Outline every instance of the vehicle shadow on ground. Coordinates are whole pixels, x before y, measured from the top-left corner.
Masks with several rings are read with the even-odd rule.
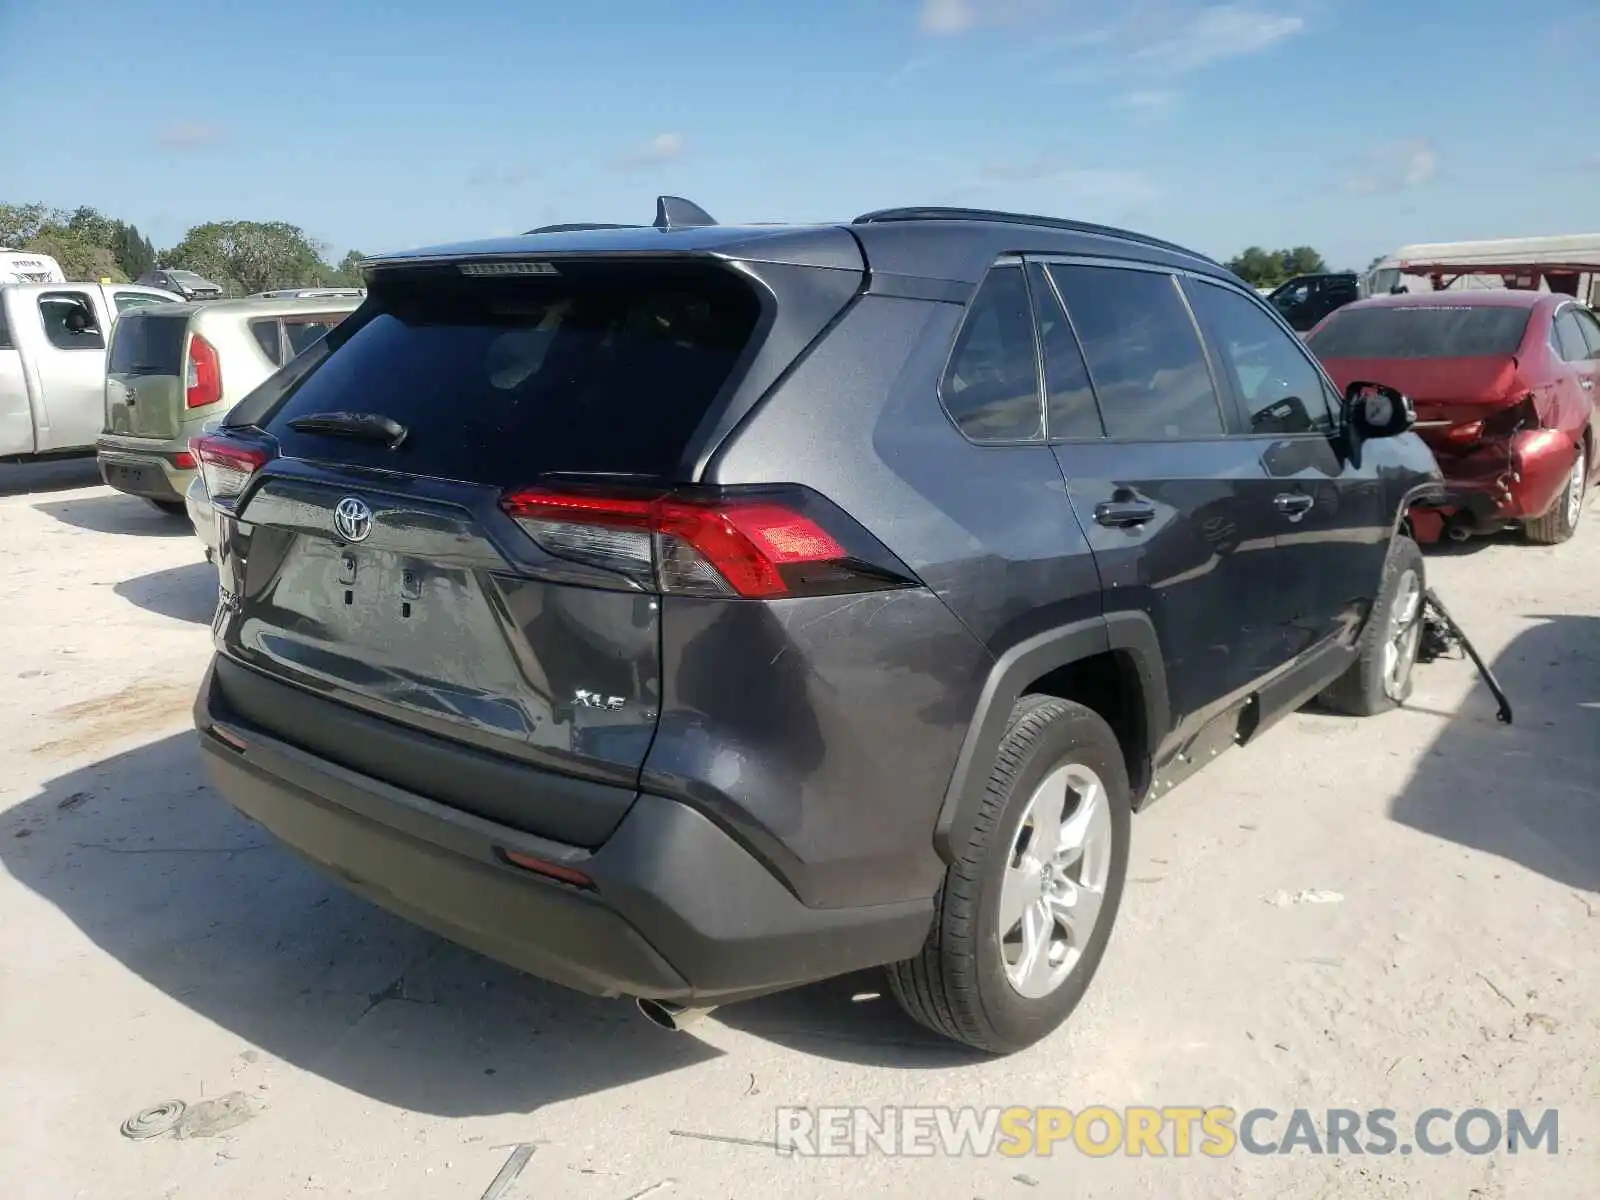
[[[117,583],[113,588],[114,593],[137,607],[174,619],[200,624],[210,624],[215,612],[218,592],[218,577],[215,565],[202,561],[155,572]]]
[[[186,513],[166,513],[141,499],[109,491],[103,494],[76,499],[42,502],[33,506],[36,510],[70,526],[96,533],[175,537],[181,536],[196,537]]]
[[[1600,617],[1566,615],[1537,618],[1541,623],[1520,634],[1491,665],[1515,706],[1515,724],[1508,729],[1495,721],[1493,700],[1480,684],[1423,757],[1409,782],[1390,807],[1393,820],[1421,831],[1507,859],[1574,888],[1600,891]]]
[[[18,464],[0,464],[0,497],[76,489],[94,486],[101,482],[95,458],[91,456],[42,462]]]
[[[102,950],[146,982],[260,1052],[383,1103],[447,1117],[513,1113],[624,1085],[713,1059],[720,1052],[691,1035],[658,1029],[628,1002],[593,999],[532,979],[437,938],[349,894],[302,863],[226,805],[204,782],[192,733],[184,732],[63,775],[0,816],[0,868],[57,908]]]
[[[453,1118],[526,1111],[710,1061],[722,1053],[690,1033],[672,1033],[650,1024],[629,1001],[592,999],[534,979],[429,934],[348,893],[300,861],[224,803],[205,781],[192,733],[184,732],[62,775],[0,816],[0,868],[54,906],[97,946],[143,980],[264,1054],[386,1104]],[[905,1068],[954,1066],[977,1058],[911,1024],[887,996],[881,974],[869,973],[720,1009],[711,1020],[803,1053]]]

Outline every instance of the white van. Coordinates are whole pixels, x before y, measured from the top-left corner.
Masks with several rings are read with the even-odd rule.
[[[12,283],[64,283],[67,279],[59,264],[53,257],[31,251],[20,251],[0,246],[0,285]]]

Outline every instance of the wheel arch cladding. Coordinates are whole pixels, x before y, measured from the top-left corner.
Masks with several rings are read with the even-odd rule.
[[[1118,735],[1136,797],[1149,785],[1150,767],[1171,726],[1164,665],[1156,632],[1146,613],[1124,611],[1076,622],[1025,639],[998,656],[983,686],[940,808],[934,836],[936,849],[945,861],[954,861],[968,841],[993,761],[1007,729],[1014,705],[1024,695],[1038,690],[1099,709],[1092,691],[1085,699],[1084,684],[1110,673],[1125,704],[1110,706],[1121,711],[1100,712]]]

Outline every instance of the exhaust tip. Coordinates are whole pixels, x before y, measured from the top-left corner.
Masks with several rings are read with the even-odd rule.
[[[712,1008],[688,1008],[669,1002],[640,998],[635,1001],[638,1009],[646,1018],[659,1027],[673,1031],[683,1031],[710,1012]]]

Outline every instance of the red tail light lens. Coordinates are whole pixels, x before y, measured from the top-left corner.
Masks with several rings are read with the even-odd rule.
[[[1476,443],[1480,439],[1483,429],[1483,421],[1474,421],[1469,423],[1452,426],[1445,431],[1444,438],[1449,443],[1459,445],[1468,445]]]
[[[553,555],[618,572],[644,587],[672,593],[757,599],[868,590],[909,585],[909,574],[858,530],[836,533],[798,490],[791,495],[675,492],[651,497],[531,487],[506,494],[501,505],[533,540]]]
[[[254,474],[273,457],[271,450],[261,444],[246,442],[217,432],[191,439],[189,443],[190,450],[199,464],[208,495],[214,500],[230,500],[238,497],[245,490]]]
[[[191,409],[202,407],[215,403],[222,398],[222,385],[220,371],[220,360],[215,348],[201,336],[195,333],[189,340],[185,398],[186,406]]]

